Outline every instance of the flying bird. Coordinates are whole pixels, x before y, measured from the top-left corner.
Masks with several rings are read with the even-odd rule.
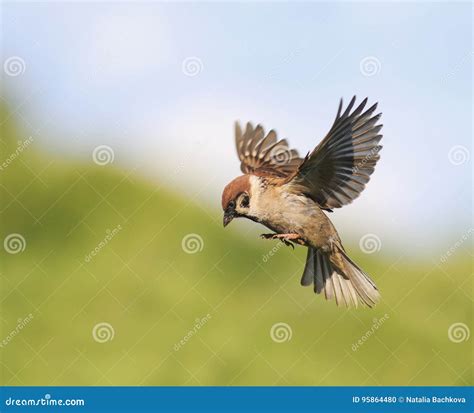
[[[336,230],[326,213],[350,203],[360,195],[369,180],[379,158],[382,125],[378,123],[382,113],[374,115],[377,103],[366,109],[367,97],[355,108],[355,95],[344,110],[341,98],[335,121],[326,136],[303,160],[295,149],[290,149],[286,140],[278,140],[276,132],[271,129],[266,136],[261,125],[254,127],[249,121],[244,132],[237,121],[235,125],[235,141],[243,175],[234,179],[225,187],[222,195],[223,223],[225,228],[234,218],[243,217],[264,225],[275,233],[261,235],[266,239],[279,239],[287,245],[299,244],[308,248],[306,262],[301,281],[302,286],[314,285],[314,291],[318,294],[323,292],[327,300],[334,299],[338,305],[355,306],[361,304],[372,307],[379,301],[380,295],[374,282],[347,254]]]

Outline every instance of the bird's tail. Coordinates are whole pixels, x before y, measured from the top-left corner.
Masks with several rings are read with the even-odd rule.
[[[338,246],[334,246],[334,250],[329,253],[323,252],[322,250],[309,247],[304,272],[300,283],[305,286],[310,285],[314,282],[314,291],[319,294],[323,291],[327,300],[334,299],[338,305],[343,304],[348,307],[353,306],[357,307],[359,303],[372,307],[377,303],[380,297],[379,293],[375,284],[365,272],[361,269],[350,259],[342,248]]]

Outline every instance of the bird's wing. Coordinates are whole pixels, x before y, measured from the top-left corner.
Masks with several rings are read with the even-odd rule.
[[[313,151],[308,154],[294,175],[287,179],[290,190],[299,193],[304,193],[325,209],[338,208],[353,201],[362,192],[372,173],[379,158],[379,152],[382,147],[378,144],[382,137],[379,133],[383,125],[377,125],[382,113],[373,116],[377,103],[364,111],[367,101],[367,97],[352,111],[356,99],[355,95],[341,115],[343,103],[341,99],[335,121],[327,135]]]
[[[299,156],[296,150],[290,149],[286,140],[277,140],[277,135],[275,131],[271,129],[266,136],[261,125],[254,127],[249,121],[243,133],[239,123],[235,122],[235,137],[237,153],[241,162],[241,169],[243,173],[255,174],[272,176],[280,178],[286,178],[295,173],[300,165],[303,161]]]

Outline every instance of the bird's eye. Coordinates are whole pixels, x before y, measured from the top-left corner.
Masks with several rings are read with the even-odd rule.
[[[241,203],[241,207],[246,208],[249,206],[249,197],[248,195],[244,195],[242,198]]]
[[[235,201],[230,201],[228,205],[228,208],[234,209],[235,207]]]

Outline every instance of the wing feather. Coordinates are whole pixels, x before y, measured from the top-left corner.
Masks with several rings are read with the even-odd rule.
[[[379,153],[382,147],[379,143],[382,138],[380,131],[383,126],[378,124],[381,114],[373,115],[377,107],[376,103],[364,111],[368,99],[366,98],[354,109],[356,98],[355,95],[343,112],[343,100],[341,99],[335,120],[328,134],[306,158],[292,176],[285,181],[293,191],[303,193],[315,200],[321,207],[327,209],[338,208],[351,202],[358,197],[365,187],[380,157]]]
[[[288,143],[285,139],[278,141],[276,132],[271,129],[266,136],[262,126],[258,125],[254,128],[250,121],[246,125],[244,134],[240,125],[237,121],[235,124],[235,139],[237,152],[241,163],[241,169],[243,173],[267,175],[279,178],[286,178],[295,173],[303,161],[295,149],[290,149]]]

